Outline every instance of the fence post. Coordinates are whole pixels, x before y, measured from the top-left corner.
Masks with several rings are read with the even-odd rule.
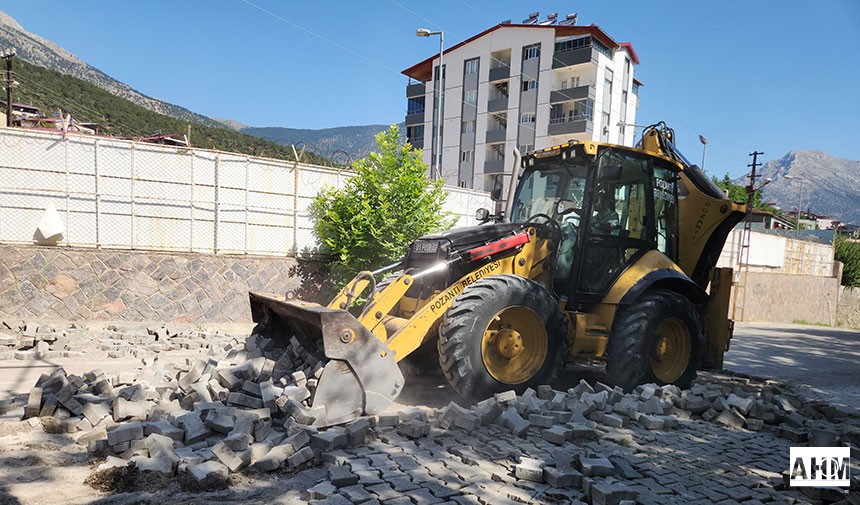
[[[191,170],[191,190],[190,213],[190,228],[189,251],[194,252],[194,234],[195,214],[196,196],[195,189],[196,185],[195,180],[195,156],[193,150],[190,149],[185,152],[190,156]]]
[[[136,216],[135,193],[136,171],[136,143],[131,143],[131,170],[130,191],[131,213],[131,249],[135,251],[136,237]]]
[[[299,174],[298,160],[296,159],[294,166],[294,176],[293,199],[293,236],[292,253],[295,258],[298,254],[298,198]]]
[[[71,204],[70,173],[70,165],[68,149],[68,138],[64,135],[62,140],[64,152],[65,177],[66,195],[66,225],[67,237],[66,244],[68,248],[72,245],[71,234],[71,224],[70,217],[71,213],[70,208]]]
[[[220,180],[220,171],[221,165],[220,152],[216,152],[215,180],[214,211],[213,248],[213,253],[218,254],[218,235],[220,223],[220,200],[219,196]]]
[[[94,141],[94,170],[95,210],[95,244],[96,248],[101,248],[100,237],[100,203],[101,195],[99,183],[99,165],[98,152],[99,142],[97,138]]]
[[[250,158],[246,157],[245,170],[245,180],[244,187],[245,191],[244,212],[244,254],[248,255],[248,244],[249,212],[249,191],[248,187],[249,183],[249,176]]]

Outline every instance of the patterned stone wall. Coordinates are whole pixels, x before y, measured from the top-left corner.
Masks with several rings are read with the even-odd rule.
[[[249,290],[280,292],[301,287],[306,273],[319,271],[319,265],[298,262],[292,258],[207,255],[186,253],[163,253],[143,251],[79,249],[49,247],[0,245],[0,318],[11,319],[41,318],[71,320],[104,320],[198,322],[248,322],[250,318],[247,294]]]

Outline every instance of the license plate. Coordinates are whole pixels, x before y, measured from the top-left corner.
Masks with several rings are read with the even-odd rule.
[[[437,253],[439,245],[438,242],[417,242],[413,244],[413,252],[418,253]]]

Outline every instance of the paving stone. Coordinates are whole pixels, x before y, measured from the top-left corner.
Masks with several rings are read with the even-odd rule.
[[[299,466],[312,460],[315,456],[313,450],[309,447],[303,447],[294,454],[287,458],[287,463],[290,468],[295,468]]]
[[[116,446],[124,442],[144,438],[142,423],[138,421],[120,425],[107,430],[107,434],[108,444],[111,446]]]
[[[578,468],[583,475],[590,477],[597,476],[611,476],[615,474],[615,468],[610,461],[610,460],[605,457],[596,457],[594,458],[584,457],[579,459]]]
[[[97,425],[105,418],[111,415],[111,408],[105,403],[87,403],[82,410],[83,414],[92,425]]]
[[[338,488],[355,485],[359,482],[359,477],[350,470],[350,468],[344,465],[336,465],[328,468],[328,478],[332,485]]]
[[[361,485],[353,485],[345,487],[339,489],[339,493],[345,497],[353,503],[360,503],[367,502],[374,499],[374,495],[369,492]]]
[[[312,500],[322,500],[329,497],[333,495],[337,492],[337,487],[330,482],[324,481],[308,489],[308,498]]]
[[[335,426],[311,436],[310,438],[311,445],[315,450],[328,451],[335,450],[347,446],[349,438],[346,429],[339,426]]]
[[[582,474],[573,468],[566,466],[560,467],[545,467],[543,474],[546,483],[557,488],[574,487],[578,488],[581,484],[582,478]]]
[[[623,500],[637,500],[637,493],[629,487],[620,483],[601,482],[594,482],[591,486],[591,496],[593,505],[617,505]]]
[[[559,425],[555,425],[548,429],[540,431],[542,438],[547,441],[557,445],[562,445],[573,438],[573,430],[569,428]]]
[[[637,423],[649,430],[659,430],[663,429],[665,425],[665,421],[658,417],[650,415],[644,414],[637,419]]]
[[[519,479],[524,479],[536,482],[543,482],[543,472],[544,462],[536,459],[523,457],[525,458],[520,458],[520,462],[514,466],[514,474]]]
[[[510,429],[510,432],[515,435],[520,437],[524,436],[531,424],[526,420],[522,418],[515,408],[509,408],[503,412],[500,418],[502,425]]]

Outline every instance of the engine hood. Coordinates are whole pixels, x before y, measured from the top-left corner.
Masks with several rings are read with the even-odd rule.
[[[448,243],[448,250],[461,250],[496,240],[512,234],[516,230],[522,229],[522,224],[514,223],[494,223],[468,227],[458,228],[435,234],[426,235],[418,239],[416,242],[423,241],[444,241]]]

